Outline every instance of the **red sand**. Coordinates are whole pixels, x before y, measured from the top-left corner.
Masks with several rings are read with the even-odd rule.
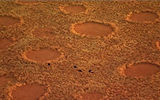
[[[26,85],[18,87],[16,87],[16,89],[12,91],[13,100],[38,100],[45,92],[45,87],[37,84],[33,84],[31,85]]]
[[[0,16],[0,26],[8,26],[13,25],[19,23],[20,23],[20,19],[18,18],[13,17],[9,16]]]
[[[39,2],[39,0],[16,0],[16,3],[21,4],[35,4]]]
[[[37,28],[31,33],[35,36],[41,38],[53,38],[54,30],[55,29],[48,27],[50,28]]]
[[[79,13],[87,11],[86,10],[86,8],[84,6],[80,5],[67,5],[69,6],[60,7],[63,12],[66,13],[76,14]]]
[[[160,18],[159,17],[156,13],[152,12],[140,12],[138,13],[132,13],[128,16],[127,20],[132,22],[143,23],[150,23],[156,21],[156,19]]]
[[[24,56],[26,56],[24,57],[30,61],[41,63],[44,63],[49,61],[54,60],[60,57],[61,55],[61,53],[59,51],[45,48],[45,49],[36,50],[30,51],[25,52]]]
[[[7,39],[0,39],[0,55],[2,55],[4,50],[5,51],[6,51],[8,47],[12,44],[12,41]]]
[[[159,10],[160,2],[148,1],[144,2],[136,0],[126,2],[117,0],[115,1],[96,2],[78,1],[74,2],[56,1],[53,2],[29,1],[16,0],[11,2],[8,1],[0,2],[0,14],[1,12],[0,21],[0,37],[11,38],[17,39],[15,45],[10,46],[10,43],[1,39],[1,49],[6,52],[0,55],[0,81],[1,79],[0,85],[4,90],[2,94],[0,94],[0,99],[9,100],[36,100],[41,98],[41,96],[46,100],[116,100],[159,100],[160,94],[160,73],[159,71],[160,61],[159,42],[156,43],[157,47],[155,49],[155,42],[159,40],[160,27]],[[130,63],[134,61],[134,65],[125,66],[124,70],[122,70],[125,73],[120,74],[120,70],[117,70],[119,66]],[[7,83],[7,79],[2,75],[5,74],[12,77],[13,81]],[[23,19],[24,24],[15,26],[21,21],[18,16]],[[61,51],[61,52],[56,49],[48,49],[52,47],[58,47]],[[62,52],[64,55],[62,59],[58,59],[61,55]],[[42,63],[50,62],[47,66],[42,64]],[[53,30],[48,27],[54,27],[56,28]],[[28,84],[21,86],[16,84]],[[135,63],[144,61],[146,63]],[[53,36],[54,30],[57,33]],[[39,47],[39,51],[34,49]],[[46,85],[48,90],[44,90]],[[9,50],[6,49],[11,46]],[[35,48],[33,49],[29,50],[29,48]]]
[[[2,50],[7,49],[7,48],[12,42],[10,40],[6,39],[0,39],[0,50]]]
[[[103,97],[103,95],[98,93],[84,93],[86,94],[82,94],[79,98],[76,99],[79,100],[101,100]]]
[[[3,85],[7,85],[6,84],[9,80],[9,79],[3,76],[1,76],[0,79],[0,87],[2,87]],[[1,93],[1,89],[0,91]]]
[[[5,31],[5,28],[4,27],[0,27],[0,31]]]
[[[79,23],[72,26],[73,33],[74,32],[78,33],[77,34],[89,36],[94,36],[92,37],[96,36],[105,37],[112,33],[113,31],[114,33],[114,28],[109,24],[105,24],[94,22],[86,22],[84,23]]]
[[[130,77],[145,77],[150,76],[159,72],[160,72],[160,66],[156,65],[157,64],[143,63],[139,63],[137,64],[136,64],[129,66],[128,67],[125,71],[125,74]]]

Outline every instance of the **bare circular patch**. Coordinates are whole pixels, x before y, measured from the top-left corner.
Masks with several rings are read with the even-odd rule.
[[[12,43],[13,42],[7,39],[0,39],[0,53],[1,55],[2,51],[6,50],[8,47],[8,45],[9,47]]]
[[[37,84],[33,84],[31,85],[26,85],[18,87],[16,87],[16,89],[12,91],[12,94],[13,100],[38,100],[42,95],[43,97],[43,95],[45,92],[45,87]]]
[[[22,21],[18,18],[17,18],[10,16],[0,16],[0,26],[8,26],[20,23]]]
[[[82,5],[67,5],[69,6],[60,7],[61,11],[65,13],[69,13],[74,14],[81,13],[86,11],[86,8]]]
[[[85,22],[83,23],[79,23],[72,25],[71,30],[73,33],[82,35],[83,36],[99,37],[105,37],[114,32],[114,27],[112,25],[108,24],[104,24],[96,22]]]
[[[32,33],[34,36],[42,38],[52,38],[53,37],[54,29],[52,28],[36,28]]]
[[[34,50],[28,51],[23,54],[24,58],[28,60],[33,62],[44,63],[50,61],[55,60],[61,56],[61,54],[58,50],[54,49],[56,50],[45,48],[44,49],[36,50]]]
[[[78,96],[77,100],[101,100],[103,97],[103,95],[99,93],[86,93],[82,94],[79,98]]]
[[[129,22],[143,23],[150,23],[156,21],[159,17],[156,13],[147,11],[145,12],[133,13],[129,14],[126,20],[131,21]]]
[[[139,63],[128,66],[125,70],[125,74],[126,76],[135,77],[145,77],[150,76],[159,72],[160,72],[160,66],[155,64],[144,62],[140,63]]]
[[[41,0],[16,0],[16,3],[21,4],[36,4]]]
[[[3,31],[7,30],[4,28],[6,27],[0,27],[0,32]]]
[[[0,79],[0,87],[4,86],[9,80],[10,79],[3,76],[1,76]]]

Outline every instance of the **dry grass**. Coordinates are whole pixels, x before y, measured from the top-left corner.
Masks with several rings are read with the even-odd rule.
[[[17,24],[9,26],[0,26],[0,37],[4,39],[14,39],[14,42],[0,54],[0,79],[3,77],[7,77],[11,79],[5,83],[7,84],[0,87],[0,97],[2,100],[11,99],[12,88],[20,84],[38,84],[46,86],[47,91],[42,99],[47,100],[75,100],[81,94],[90,93],[101,94],[105,100],[160,100],[160,78],[160,73],[157,73],[149,77],[137,78],[129,77],[125,76],[122,70],[125,69],[123,65],[141,62],[148,62],[158,64],[160,64],[160,52],[157,46],[157,41],[160,41],[160,19],[157,19],[151,23],[136,23],[126,20],[128,15],[134,12],[150,11],[160,16],[159,2],[155,0],[153,1],[139,1],[134,0],[129,2],[120,1],[92,2],[81,1],[72,2],[74,1],[57,2],[55,1],[31,3],[24,4],[13,1],[0,1],[0,16],[11,16],[22,19],[22,24]],[[102,23],[113,23],[116,27],[116,32],[104,38],[88,37],[75,34],[70,30],[71,25],[78,22],[84,22],[87,21],[98,21]],[[21,56],[24,52],[31,49],[47,48],[51,48],[53,47],[58,48],[64,56],[59,59],[55,62],[50,62],[50,66],[46,63],[43,64],[31,62],[25,59]],[[77,14],[64,13],[59,9],[65,5],[82,5],[87,8],[85,13],[75,13]],[[49,33],[55,38],[46,38],[34,36],[32,33],[36,28],[47,28],[49,27],[54,27],[54,32]],[[74,66],[78,66],[75,69]],[[123,68],[119,67],[123,66]]]

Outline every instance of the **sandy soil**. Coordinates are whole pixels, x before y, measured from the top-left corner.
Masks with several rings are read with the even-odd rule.
[[[46,0],[42,1],[22,0],[14,0],[10,1],[0,1],[0,100],[160,100],[160,29],[160,1],[156,0],[148,1],[131,0],[125,1],[121,0],[103,1],[54,1]]]

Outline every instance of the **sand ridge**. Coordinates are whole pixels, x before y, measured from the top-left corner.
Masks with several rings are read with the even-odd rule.
[[[157,41],[156,44],[157,49],[160,49],[160,41]]]

